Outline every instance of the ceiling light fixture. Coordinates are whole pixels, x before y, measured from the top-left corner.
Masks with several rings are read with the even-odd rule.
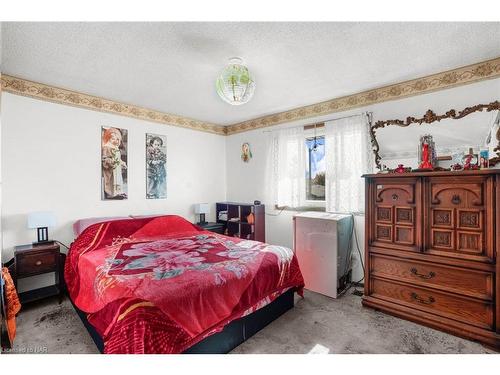
[[[252,98],[255,88],[255,83],[251,77],[249,72],[242,59],[237,57],[229,59],[228,65],[224,69],[216,81],[216,90],[221,99],[232,105],[241,105],[247,103]]]

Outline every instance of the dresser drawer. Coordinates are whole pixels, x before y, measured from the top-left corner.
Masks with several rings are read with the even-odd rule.
[[[57,258],[59,253],[55,251],[45,251],[43,252],[34,253],[19,255],[17,255],[16,264],[16,271],[17,277],[21,277],[39,274],[57,270]]]
[[[493,323],[493,306],[491,303],[455,295],[414,285],[392,281],[388,281],[376,278],[371,278],[371,296],[417,309],[473,325],[481,328],[492,329]]]
[[[494,274],[489,272],[461,268],[392,257],[372,253],[370,256],[370,271],[373,276],[387,278],[433,288],[486,300],[492,300],[494,287]]]
[[[428,200],[427,215],[428,224],[425,231],[426,241],[425,252],[437,255],[490,263],[494,262],[494,239],[492,235],[494,222],[493,214],[494,210],[494,203],[493,178],[486,176],[467,176],[459,179],[451,180],[449,178],[435,177],[428,178],[426,199]]]
[[[421,214],[418,204],[421,194],[421,183],[419,179],[415,178],[393,179],[382,178],[378,179],[374,179],[370,195],[370,202],[368,215],[372,220],[369,226],[368,240],[370,245],[385,248],[394,248],[402,250],[418,252],[421,250],[421,242],[419,237],[421,222]]]

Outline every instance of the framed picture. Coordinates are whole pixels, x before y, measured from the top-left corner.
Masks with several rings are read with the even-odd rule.
[[[146,199],[163,199],[167,197],[167,173],[166,164],[167,160],[166,149],[166,136],[154,134],[146,133]]]
[[[127,171],[127,159],[128,153],[127,148],[128,142],[126,129],[121,129],[113,127],[101,127],[101,200],[122,200],[128,198]]]

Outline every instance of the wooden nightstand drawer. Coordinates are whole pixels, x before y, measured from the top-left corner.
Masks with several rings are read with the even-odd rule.
[[[18,277],[30,276],[53,271],[57,271],[57,264],[58,252],[54,251],[44,251],[39,253],[20,255],[18,255],[17,258],[16,268]]]
[[[14,271],[14,280],[16,287],[20,279],[29,278],[33,276],[54,272],[55,274],[55,284],[28,290],[18,294],[22,304],[41,299],[55,295],[59,295],[59,302],[61,302],[65,287],[63,274],[65,259],[65,254],[60,252],[60,248],[58,244],[52,241],[45,244],[33,245],[32,244],[26,245],[16,246],[14,250]]]

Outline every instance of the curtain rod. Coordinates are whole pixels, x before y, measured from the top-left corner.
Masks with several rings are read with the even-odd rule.
[[[373,112],[369,111],[365,111],[367,112],[364,112],[348,116],[346,116],[334,118],[323,120],[322,121],[310,124],[295,126],[284,128],[275,129],[269,130],[263,130],[263,133],[274,132],[280,130],[292,129],[297,128],[309,126],[313,126],[316,124],[339,120],[358,116],[363,115],[371,116]],[[369,120],[371,123],[371,118]]]

